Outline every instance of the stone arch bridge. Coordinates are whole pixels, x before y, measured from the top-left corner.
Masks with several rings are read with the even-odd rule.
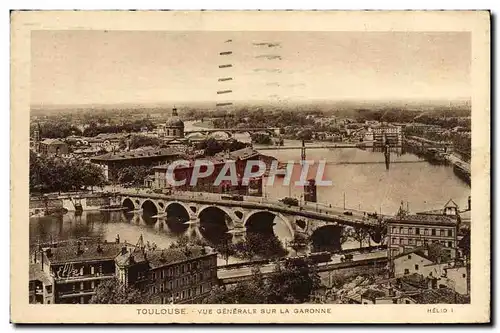
[[[213,134],[218,133],[224,133],[229,139],[235,134],[241,133],[243,134],[247,133],[250,135],[257,132],[265,132],[272,136],[280,135],[280,128],[224,128],[220,129],[210,128],[205,129],[198,129],[184,132],[185,136],[189,138],[190,137],[197,134],[200,134],[207,137]]]
[[[332,212],[325,208],[318,209],[308,206],[298,207],[288,206],[276,201],[265,200],[255,197],[251,200],[245,196],[245,201],[227,200],[221,199],[220,195],[212,194],[208,195],[190,194],[167,195],[159,194],[118,194],[121,205],[132,210],[142,210],[152,216],[167,217],[173,208],[182,211],[184,219],[194,223],[199,223],[205,213],[217,213],[221,216],[228,230],[234,233],[243,232],[250,228],[258,228],[265,227],[277,217],[282,220],[293,238],[297,233],[312,237],[318,229],[335,229],[352,228],[356,230],[365,230],[375,242],[381,241],[378,236],[385,227],[376,220],[363,219]]]

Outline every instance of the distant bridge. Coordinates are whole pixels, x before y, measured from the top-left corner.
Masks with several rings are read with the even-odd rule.
[[[243,236],[248,229],[262,229],[272,230],[274,218],[278,217],[283,221],[292,237],[298,232],[312,237],[318,229],[331,232],[331,237],[339,240],[344,227],[357,229],[362,228],[368,231],[373,241],[379,242],[382,230],[385,226],[377,219],[360,216],[346,215],[337,209],[309,203],[297,207],[284,205],[282,202],[266,200],[257,201],[246,196],[244,201],[228,200],[217,195],[213,196],[203,194],[193,195],[188,193],[169,195],[150,193],[129,193],[123,192],[117,194],[122,205],[131,210],[137,210],[148,211],[150,216],[156,216],[166,218],[173,214],[182,215],[184,222],[190,225],[199,225],[205,217],[211,216],[211,220],[222,221],[223,225],[234,237]]]
[[[273,136],[280,134],[280,128],[208,128],[204,129],[203,127],[198,129],[185,131],[184,133],[187,138],[196,134],[200,134],[204,136],[208,136],[215,133],[222,133],[226,134],[229,138],[238,133],[247,133],[250,135],[257,132],[265,132]]]

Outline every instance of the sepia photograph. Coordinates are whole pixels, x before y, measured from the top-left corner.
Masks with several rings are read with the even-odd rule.
[[[12,17],[12,36],[23,56],[12,47],[13,70],[19,70],[12,97],[20,103],[12,122],[21,130],[11,132],[23,144],[13,155],[12,167],[19,182],[12,190],[22,204],[13,203],[19,222],[13,214],[11,224],[24,223],[12,233],[22,251],[15,255],[15,267],[23,266],[16,276],[16,306],[46,313],[72,309],[73,313],[127,308],[118,320],[111,315],[99,321],[276,322],[307,322],[308,315],[318,322],[343,321],[334,313],[392,309],[405,312],[408,305],[423,305],[416,321],[451,322],[489,320],[489,162],[489,113],[489,12],[429,13],[430,29],[403,29],[406,13],[357,13],[353,23],[328,27],[329,14],[270,12],[153,12],[133,13],[19,12]],[[77,26],[94,13],[97,26]],[[480,31],[483,43],[476,49],[472,37]],[[153,24],[171,18],[171,29]],[[461,318],[453,312],[470,312],[471,319]],[[303,28],[306,21],[317,19],[317,26]],[[339,12],[338,19],[351,20],[350,14]],[[126,16],[133,20],[129,27],[120,24]],[[373,22],[374,28],[359,29],[365,22]],[[395,27],[376,25],[391,19]],[[474,301],[481,313],[473,317]],[[25,315],[43,323],[45,317]],[[115,16],[117,27],[105,21]],[[442,26],[431,20],[443,17]],[[297,19],[297,27],[284,24]],[[464,24],[451,30],[447,24]],[[482,296],[474,299],[471,289]],[[392,320],[407,322],[403,316]]]

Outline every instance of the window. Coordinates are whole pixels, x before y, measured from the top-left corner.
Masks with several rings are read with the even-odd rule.
[[[405,304],[410,304],[410,301],[409,300],[405,300]]]
[[[408,259],[411,259],[411,254],[409,254],[408,257]]]
[[[429,230],[428,229],[424,229],[424,235],[429,235]]]
[[[415,270],[417,270],[418,272],[419,266],[418,264],[417,264],[415,264]]]
[[[453,230],[449,229],[451,230],[448,230],[448,237],[453,237]]]
[[[156,274],[154,271],[152,274],[152,279],[155,280],[156,278]]]
[[[415,234],[419,235],[420,233],[420,228],[415,228]]]
[[[450,240],[447,245],[447,246],[451,248],[453,244]]]
[[[173,284],[172,281],[169,281],[169,289],[172,289]]]
[[[163,279],[165,274],[165,270],[163,268],[160,272],[160,276],[162,280]]]
[[[160,292],[163,292],[164,290],[164,285],[162,282],[160,285]]]
[[[408,275],[409,273],[409,269],[405,269],[404,272],[405,275]]]
[[[408,234],[413,234],[413,228],[410,227],[408,230]]]
[[[392,227],[392,233],[394,233],[392,234],[397,233],[397,228],[396,227]]]
[[[436,236],[436,229],[431,229],[431,234],[432,236]]]
[[[466,274],[462,274],[462,277],[465,278],[466,278]]]
[[[440,236],[444,237],[445,235],[445,230],[440,230]]]
[[[418,246],[422,246],[422,241],[421,240],[417,240],[416,245]]]
[[[392,238],[392,243],[394,244],[398,244],[398,239],[396,238]]]
[[[399,233],[402,234],[403,234],[403,229],[401,226],[399,229]]]

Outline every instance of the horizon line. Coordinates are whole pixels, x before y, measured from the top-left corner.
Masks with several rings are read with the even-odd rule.
[[[470,102],[472,97],[457,97],[455,98],[372,98],[364,98],[366,99],[356,98],[330,99],[312,99],[290,100],[281,101],[265,100],[233,101],[234,105],[243,104],[269,104],[308,103],[329,102],[333,103],[352,102],[373,102],[386,103],[390,102],[405,103],[405,102],[410,103],[420,102],[434,103],[439,102],[443,103],[448,102]],[[47,107],[100,107],[123,106],[128,106],[145,107],[181,104],[187,105],[194,104],[214,104],[214,108],[217,101],[212,101],[208,100],[204,101],[195,101],[178,100],[174,101],[142,102],[117,102],[105,103],[99,102],[67,104],[65,103],[40,103],[30,104],[30,109],[36,108]]]

